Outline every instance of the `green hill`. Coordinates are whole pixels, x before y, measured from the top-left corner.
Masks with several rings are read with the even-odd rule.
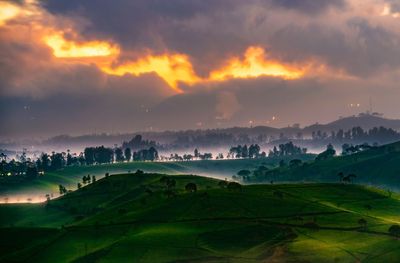
[[[388,234],[389,227],[400,222],[400,201],[397,195],[388,196],[385,192],[371,188],[354,185],[330,184],[254,185],[237,187],[236,183],[224,188],[219,180],[189,175],[135,174],[112,175],[44,204],[0,205],[0,262],[214,262],[400,262],[400,244],[398,239]],[[184,190],[189,183],[195,184],[197,191],[191,192]]]
[[[279,182],[339,182],[340,179],[338,175],[341,172],[346,175],[355,173],[356,177],[353,181],[360,184],[376,186],[396,190],[400,190],[400,142],[397,142],[368,150],[351,155],[334,157],[326,160],[306,162],[299,166],[279,168],[270,171],[266,174],[261,176],[251,178],[250,182],[274,181]]]
[[[82,177],[88,175],[95,175],[98,179],[102,177],[107,173],[113,174],[120,173],[125,173],[139,169],[146,172],[176,174],[196,174],[223,179],[226,177],[229,178],[241,169],[254,169],[262,165],[272,167],[277,165],[281,158],[263,158],[261,159],[220,160],[211,160],[180,162],[138,162],[120,163],[86,166],[77,166],[67,167],[61,170],[48,172],[44,175],[34,180],[11,185],[3,184],[0,177],[0,198],[8,197],[15,202],[17,197],[21,200],[25,200],[29,197],[34,201],[39,199],[44,199],[44,196],[49,193],[57,193],[59,183],[65,186],[69,189],[76,189],[77,183],[82,181]],[[311,160],[316,157],[311,154],[304,154],[295,157],[304,160]],[[284,159],[287,161],[294,157],[285,157]]]

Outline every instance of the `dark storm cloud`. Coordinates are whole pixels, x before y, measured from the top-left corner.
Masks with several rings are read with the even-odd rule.
[[[278,116],[281,122],[275,125],[333,120],[340,115],[356,114],[346,111],[346,103],[357,102],[368,103],[369,97],[373,97],[378,109],[395,117],[399,117],[396,104],[400,93],[398,86],[398,70],[400,66],[400,44],[398,31],[392,27],[392,17],[369,16],[348,7],[345,1],[277,0],[170,0],[123,0],[71,1],[47,0],[40,3],[54,15],[47,21],[47,12],[43,20],[44,26],[55,21],[59,21],[53,29],[62,31],[72,24],[72,34],[65,37],[76,37],[80,40],[109,40],[121,47],[121,56],[117,59],[130,61],[142,56],[147,49],[154,53],[176,52],[188,55],[197,73],[205,76],[211,71],[219,68],[228,58],[235,57],[243,58],[243,52],[251,45],[266,47],[266,56],[278,61],[291,62],[301,65],[311,61],[326,68],[327,74],[316,77],[312,72],[303,79],[292,81],[262,77],[252,79],[230,80],[217,83],[203,83],[193,86],[181,87],[185,93],[176,95],[166,83],[154,73],[137,76],[127,75],[120,77],[105,74],[94,64],[82,63],[71,63],[66,60],[55,58],[42,39],[41,31],[29,32],[36,28],[22,22],[0,27],[0,117],[1,121],[0,137],[47,136],[63,133],[118,132],[144,130],[152,127],[157,130],[246,125],[250,119],[266,126],[272,116]],[[396,10],[396,1],[384,0],[392,5],[392,11]],[[344,73],[345,79],[341,79],[342,75],[334,77],[336,72]],[[384,2],[379,2],[378,11]]]
[[[144,129],[149,126],[146,117],[149,108],[173,94],[162,80],[153,74],[148,74],[137,77],[130,76],[116,77],[102,77],[98,75],[91,75],[91,80],[76,80],[82,78],[76,73],[58,72],[57,80],[64,90],[49,93],[45,96],[34,98],[30,96],[19,97],[11,96],[0,97],[0,117],[2,125],[0,125],[0,137],[26,137],[30,138],[43,137],[58,134],[71,134],[92,133],[97,131],[120,132]],[[54,85],[54,83],[40,82],[40,85]],[[85,68],[77,68],[79,72]],[[71,93],[70,89],[76,90]]]
[[[311,23],[305,26],[289,25],[276,32],[270,39],[272,52],[278,54],[283,58],[290,60],[300,60],[314,57],[332,67],[337,69],[341,69],[353,75],[362,77],[393,67],[398,68],[400,65],[400,44],[398,35],[380,26],[373,26],[366,20],[362,18],[354,18],[347,21],[346,26],[348,30],[351,34],[337,28],[315,23]]]
[[[205,73],[211,67],[216,65],[229,56],[243,52],[251,41],[240,36],[240,32],[234,32],[242,22],[241,14],[235,13],[237,9],[246,4],[252,5],[259,0],[246,1],[236,0],[195,0],[191,1],[181,0],[166,1],[162,0],[123,0],[109,1],[105,0],[95,1],[81,1],[77,0],[63,1],[48,0],[43,2],[43,6],[52,13],[57,15],[76,16],[84,17],[90,23],[76,29],[88,38],[111,38],[123,48],[120,60],[135,59],[149,49],[156,53],[162,53],[168,51],[182,53],[190,55],[195,67],[200,74]]]
[[[396,67],[400,66],[398,34],[384,27],[372,24],[365,18],[347,17],[339,24],[319,23],[328,17],[309,21],[311,14],[320,14],[331,8],[343,9],[349,4],[344,0],[253,0],[249,1],[227,0],[213,1],[195,0],[191,1],[179,0],[166,1],[154,0],[81,1],[77,0],[66,1],[46,0],[43,5],[52,13],[70,16],[81,16],[91,22],[77,29],[88,38],[112,38],[123,47],[120,60],[131,60],[143,54],[143,50],[151,50],[155,52],[176,52],[189,55],[196,72],[205,77],[211,69],[220,67],[229,57],[241,55],[251,44],[267,47],[271,57],[283,58],[287,61],[303,63],[315,58],[329,66],[357,76],[364,76],[391,66]],[[296,10],[306,16],[284,15],[285,10]],[[282,19],[278,14],[282,12]]]
[[[346,4],[345,0],[271,0],[274,5],[282,7],[289,9],[295,10],[309,14],[318,14],[332,7],[337,8],[343,8],[347,5]]]

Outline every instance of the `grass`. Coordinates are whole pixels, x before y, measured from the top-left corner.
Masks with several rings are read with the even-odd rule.
[[[176,182],[174,198],[165,196],[166,185],[159,181],[163,174],[125,174],[110,176],[64,196],[51,201],[46,205],[27,204],[23,205],[0,205],[0,262],[91,262],[309,262],[398,262],[400,258],[400,241],[386,233],[389,227],[400,220],[400,202],[396,195],[388,196],[386,192],[363,186],[334,184],[284,184],[243,186],[241,190],[229,190],[218,186],[219,181],[215,179],[189,175],[170,175]],[[196,183],[198,190],[194,193],[185,192],[184,186],[190,182]],[[361,217],[367,221],[367,228],[363,229],[357,222]],[[306,226],[311,222],[318,225],[315,229]],[[371,209],[366,209],[366,204],[370,205]]]

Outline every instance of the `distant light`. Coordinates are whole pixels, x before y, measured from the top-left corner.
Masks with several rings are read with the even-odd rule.
[[[362,105],[359,103],[351,103],[350,106],[351,108],[355,107],[359,107]]]
[[[272,121],[274,121],[278,118],[275,116],[274,116],[272,117]]]

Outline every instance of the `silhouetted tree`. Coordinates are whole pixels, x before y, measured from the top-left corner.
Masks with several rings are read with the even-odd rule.
[[[130,148],[125,148],[124,153],[125,157],[128,162],[130,162],[132,157],[132,153]]]
[[[115,158],[116,162],[122,162],[124,161],[124,157],[123,152],[121,148],[117,148],[114,150],[115,154]]]
[[[197,185],[194,183],[188,183],[187,185],[186,183],[185,189],[186,191],[191,192],[196,192],[197,190]]]

